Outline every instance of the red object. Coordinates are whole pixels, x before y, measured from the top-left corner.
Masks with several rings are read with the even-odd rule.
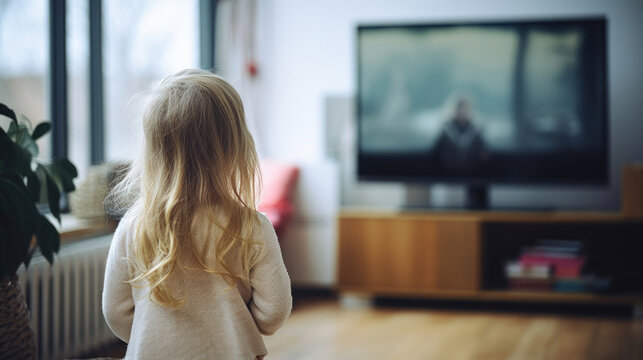
[[[579,277],[586,258],[580,256],[552,256],[548,254],[531,253],[529,254],[525,254],[520,257],[519,262],[523,265],[527,266],[540,265],[546,265],[554,267],[554,276],[561,277]]]
[[[263,182],[261,198],[258,208],[259,212],[264,212],[273,225],[278,236],[282,234],[287,223],[292,214],[293,209],[292,200],[292,195],[299,173],[299,169],[296,165],[282,163],[271,161],[262,161],[261,166],[262,178]]]
[[[249,63],[248,61],[247,68],[248,72],[252,78],[256,76],[258,71],[256,63],[254,61],[250,61]]]

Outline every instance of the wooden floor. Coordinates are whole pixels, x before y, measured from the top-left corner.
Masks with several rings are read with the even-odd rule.
[[[626,319],[553,315],[538,315],[447,310],[384,308],[367,308],[349,309],[341,307],[334,300],[307,304],[296,309],[284,327],[274,335],[264,339],[270,353],[266,360],[361,359],[495,359],[643,359],[643,322]]]
[[[283,328],[274,335],[264,338],[269,353],[265,360],[304,360],[417,359],[515,359],[519,360],[542,359],[643,359],[643,321],[610,317],[528,314],[513,312],[459,310],[424,307],[403,308],[387,306],[348,308],[340,306],[337,300],[298,300],[292,314]],[[123,357],[126,349],[124,343],[89,355],[86,357],[104,356]]]

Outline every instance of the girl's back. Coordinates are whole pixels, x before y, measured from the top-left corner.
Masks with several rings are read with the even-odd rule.
[[[173,75],[165,81],[147,109],[144,121],[146,144],[144,154],[111,196],[139,194],[117,228],[107,262],[103,300],[103,310],[107,323],[115,334],[129,344],[126,358],[219,359],[252,359],[267,353],[260,334],[271,334],[278,329],[289,315],[292,303],[289,280],[273,228],[265,216],[256,212],[254,205],[254,189],[257,161],[252,139],[246,127],[241,102],[233,88],[218,77],[206,72],[192,70]]]

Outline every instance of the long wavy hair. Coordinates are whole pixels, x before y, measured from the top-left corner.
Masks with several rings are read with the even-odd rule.
[[[185,301],[175,297],[165,281],[178,266],[185,266],[179,259],[196,259],[197,269],[220,275],[232,286],[237,280],[248,281],[251,268],[256,261],[256,243],[250,239],[258,219],[255,206],[256,190],[260,175],[254,141],[247,127],[242,102],[234,88],[219,76],[200,70],[183,70],[166,78],[151,96],[143,114],[145,142],[142,157],[134,162],[130,171],[114,190],[115,194],[136,195],[130,210],[136,213],[132,260],[134,273],[131,284],[142,282],[150,288],[150,297],[153,302],[172,307],[179,307]],[[198,240],[205,224],[215,224],[220,230],[216,239],[208,239],[205,247],[199,246]],[[241,272],[234,272],[233,262],[242,262]]]

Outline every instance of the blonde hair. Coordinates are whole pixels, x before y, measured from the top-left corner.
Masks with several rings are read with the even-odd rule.
[[[143,120],[145,143],[142,157],[134,163],[130,171],[114,190],[115,194],[136,195],[137,200],[131,205],[137,216],[132,252],[134,276],[130,283],[143,281],[150,287],[150,300],[166,306],[177,307],[185,301],[175,298],[166,281],[177,266],[185,266],[178,260],[187,256],[197,259],[198,269],[222,276],[231,287],[238,280],[248,281],[251,269],[256,260],[255,242],[251,242],[252,231],[258,220],[255,204],[256,182],[259,176],[258,161],[253,139],[247,127],[242,102],[234,88],[219,76],[200,70],[184,70],[166,78],[151,98],[144,111]],[[208,264],[209,245],[199,249],[197,242],[198,227],[204,227],[204,220],[220,228],[218,239],[212,239],[215,264]],[[242,273],[234,273],[233,262],[242,262]],[[204,209],[216,210],[226,216],[222,222],[212,211],[200,211]]]

